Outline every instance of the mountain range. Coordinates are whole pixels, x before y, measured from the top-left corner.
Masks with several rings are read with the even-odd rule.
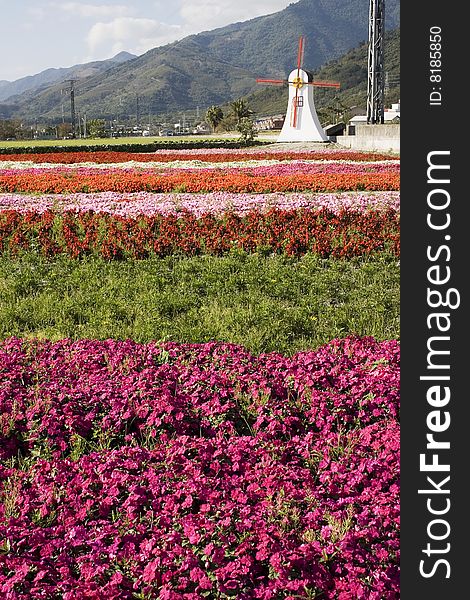
[[[13,81],[0,80],[0,101],[3,101],[12,96],[19,95],[29,90],[37,90],[46,88],[56,83],[64,81],[68,79],[81,79],[102,73],[112,66],[119,64],[136,57],[137,56],[128,52],[122,51],[110,59],[80,64],[65,68],[49,68],[35,75],[23,77],[17,80]]]
[[[204,111],[209,105],[219,105],[254,92],[258,87],[256,77],[285,78],[296,64],[298,37],[304,34],[306,43],[303,66],[311,71],[343,55],[368,38],[369,4],[366,0],[301,0],[275,13],[187,37],[173,43],[153,49],[138,57],[126,55],[106,61],[74,67],[54,81],[46,81],[46,71],[36,76],[39,87],[17,90],[0,104],[0,116],[31,121],[40,119],[58,123],[64,111],[69,112],[68,88],[63,81],[75,77],[75,102],[76,110],[87,114],[87,118],[123,119],[136,118],[144,114],[160,115],[199,108]],[[399,0],[388,0],[386,7],[386,29],[396,29],[399,25]],[[96,69],[87,73],[87,68]]]

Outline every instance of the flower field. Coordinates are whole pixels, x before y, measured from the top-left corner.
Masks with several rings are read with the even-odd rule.
[[[240,598],[275,598],[280,594],[327,591],[329,597],[380,597],[397,584],[398,518],[397,454],[398,450],[398,344],[351,339],[288,358],[275,354],[253,357],[241,348],[228,345],[138,345],[131,342],[94,342],[25,344],[12,338],[1,346],[8,397],[2,397],[2,411],[11,417],[3,421],[4,460],[16,456],[19,445],[25,455],[42,457],[26,471],[7,467],[2,472],[10,498],[2,516],[11,518],[10,527],[0,531],[12,554],[4,566],[20,574],[2,588],[9,593],[22,580],[23,597],[40,597],[41,590],[59,591],[67,598],[94,596],[131,598],[133,592],[162,597],[203,597],[213,589]]]
[[[45,193],[103,192],[107,191],[129,193],[142,191],[159,192],[189,192],[193,193],[210,192],[283,192],[302,191],[327,192],[361,190],[399,190],[399,166],[396,160],[383,161],[380,154],[373,160],[346,160],[348,153],[340,152],[341,160],[335,159],[336,153],[327,154],[323,160],[301,160],[305,153],[280,154],[267,159],[265,154],[261,164],[254,164],[258,155],[252,152],[238,153],[236,162],[228,160],[227,154],[211,154],[219,159],[212,164],[207,160],[201,160],[203,154],[199,151],[195,153],[152,153],[152,161],[142,161],[142,154],[126,155],[127,162],[118,162],[117,153],[100,153],[101,162],[90,165],[87,153],[67,154],[40,155],[42,165],[38,167],[36,155],[11,155],[0,170],[0,192]],[[358,158],[359,153],[350,153],[350,159]]]
[[[371,326],[374,316],[396,313],[381,272],[395,271],[399,254],[399,160],[390,156],[325,148],[307,153],[274,149],[160,151],[153,153],[95,152],[8,155],[0,164],[0,267],[15,286],[13,293],[1,288],[6,308],[0,319],[17,322],[14,336],[6,323],[0,349],[0,597],[7,599],[242,599],[398,600],[399,594],[399,336],[358,335],[350,323],[359,309],[341,287],[349,270],[353,281],[367,281],[368,313],[362,317]],[[170,338],[153,330],[144,340],[129,339],[122,323],[131,322],[151,287],[160,290],[160,307],[175,325]],[[209,307],[225,324],[211,342],[203,335],[189,343],[191,329],[178,320],[193,287],[202,298],[197,321]],[[64,338],[55,317],[89,277],[90,286],[80,302],[90,302],[105,334],[82,336],[83,317],[71,306],[71,335]],[[308,327],[323,318],[328,340],[319,346],[296,350],[297,308],[311,294],[319,296]],[[269,349],[259,321],[275,326],[282,318],[290,319],[281,346],[294,349],[289,353]],[[94,290],[102,288],[103,298],[117,298],[128,272],[136,293],[126,289],[121,309],[105,314],[107,300],[97,304]],[[46,294],[47,336],[29,318],[42,292],[58,290],[54,301]],[[234,300],[248,310],[241,325],[247,344],[233,343],[238,328]],[[227,291],[217,309],[211,290]],[[251,278],[264,292],[252,297]],[[249,334],[261,351],[249,352]],[[184,273],[186,284],[178,288],[177,279]]]
[[[220,254],[236,247],[248,251],[259,249],[296,255],[309,252],[338,257],[367,254],[390,248],[395,254],[399,253],[399,230],[398,192],[382,190],[397,190],[399,185],[399,166],[397,160],[350,160],[359,154],[340,152],[341,160],[333,161],[334,153],[327,154],[323,159],[297,160],[295,153],[267,156],[262,162],[271,164],[253,166],[255,152],[237,153],[238,162],[210,163],[201,159],[204,155],[199,151],[191,154],[152,154],[153,162],[118,163],[116,153],[99,154],[112,162],[100,163],[102,168],[82,166],[85,153],[73,154],[43,155],[41,168],[30,166],[30,156],[9,156],[8,168],[0,169],[0,205],[3,209],[0,224],[0,251],[36,248],[48,256],[64,252],[74,257],[89,253],[96,253],[108,259],[126,257],[143,258],[153,253],[161,256],[179,252],[190,255],[203,253]],[[159,157],[179,159],[172,162],[158,162]],[[350,193],[355,189],[369,190],[368,194]],[[210,154],[227,160],[227,154]],[[299,194],[297,190],[308,190],[307,194]],[[311,190],[331,193],[315,194]],[[59,157],[69,163],[58,163]]]
[[[161,194],[146,192],[127,194],[111,192],[80,194],[0,194],[0,211],[15,211],[23,213],[31,212],[42,213],[47,211],[64,212],[69,210],[79,212],[108,213],[125,217],[168,215],[177,215],[182,212],[186,211],[198,217],[208,213],[219,216],[225,213],[232,213],[241,216],[253,211],[264,212],[270,209],[291,210],[315,210],[324,208],[337,213],[344,209],[363,212],[368,209],[381,210],[391,209],[398,214],[399,208],[399,192],[353,193],[349,192],[328,194],[296,193],[282,194],[278,193],[264,194],[211,193],[207,194]]]
[[[43,154],[10,154],[5,157],[7,163],[11,161],[18,162],[49,163],[79,163],[88,162],[91,157],[94,164],[110,163],[111,164],[131,162],[154,162],[161,163],[179,161],[199,161],[205,163],[229,163],[237,159],[257,161],[273,160],[286,161],[300,160],[333,161],[347,161],[364,162],[390,160],[390,156],[386,154],[374,153],[353,152],[348,150],[343,151],[335,149],[321,149],[321,151],[287,151],[270,147],[268,154],[265,150],[260,151],[255,148],[225,150],[221,149],[202,150],[198,149],[190,150],[158,150],[154,153],[122,152],[103,151],[95,150],[91,154],[87,152],[60,152]]]
[[[226,174],[222,170],[198,171],[193,173],[177,172],[166,175],[138,170],[127,172],[122,169],[111,169],[107,171],[100,169],[59,169],[48,172],[43,169],[29,171],[9,170],[0,173],[0,192],[55,193],[94,192],[109,191],[130,193],[141,191],[164,192],[216,192],[220,191],[237,192],[284,192],[308,190],[318,192],[344,191],[355,190],[359,191],[392,190],[399,190],[399,175],[395,173],[337,173],[270,175],[259,175],[238,171]]]
[[[395,253],[399,253],[398,217],[396,211],[354,211],[343,209],[336,213],[327,209],[313,210],[288,210],[272,209],[267,212],[251,211],[244,216],[228,213],[219,218],[207,213],[198,218],[187,212],[176,215],[127,218],[115,215],[66,211],[58,216],[51,211],[40,213],[5,211],[0,219],[0,250],[8,249],[14,252],[20,249],[39,248],[42,253],[49,256],[64,252],[74,257],[90,253],[96,253],[108,259],[128,257],[144,258],[152,254],[163,256],[175,253],[194,254],[221,254],[235,247],[248,251],[262,248],[271,252],[299,255],[309,251],[324,257],[332,256],[340,257],[374,253],[388,247]]]

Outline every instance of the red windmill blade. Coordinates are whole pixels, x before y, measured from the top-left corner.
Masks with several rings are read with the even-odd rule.
[[[300,69],[303,61],[304,51],[304,39],[302,35],[299,38],[298,54],[297,61],[297,76],[299,76]]]
[[[255,80],[258,83],[267,83],[275,85],[283,85],[288,84],[288,80],[264,79],[260,78],[259,78]]]
[[[300,70],[302,65],[304,54],[304,37],[301,35],[299,38],[298,52],[297,61],[297,80],[301,79],[300,78]],[[299,87],[300,86],[296,86],[295,96],[293,100],[293,113],[291,122],[291,126],[295,128],[297,124],[298,95]]]
[[[298,94],[299,88],[300,87],[296,86],[295,97],[294,95],[293,102],[293,110],[291,122],[291,126],[295,128],[297,124],[297,118],[298,98]]]
[[[291,126],[295,128],[297,124],[297,108],[298,104],[297,103],[298,89],[297,87],[295,96],[293,100],[293,111],[291,123]]]
[[[312,85],[316,87],[325,87],[329,88],[331,87],[339,89],[340,87],[340,83],[338,82],[328,81],[324,81],[314,80],[316,81],[308,82],[308,85]]]

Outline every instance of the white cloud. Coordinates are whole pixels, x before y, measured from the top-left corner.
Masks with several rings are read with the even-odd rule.
[[[105,5],[99,5],[80,2],[55,2],[50,4],[56,9],[58,9],[72,16],[77,16],[85,18],[123,17],[131,13],[130,9],[126,6],[121,4]]]
[[[160,18],[181,22],[178,24],[169,25],[159,20],[119,14],[116,9],[122,5],[114,5],[114,18],[106,22],[105,18],[97,22],[89,29],[86,39],[88,50],[87,61],[106,58],[124,50],[140,55],[153,48],[167,44],[191,34],[213,29],[235,22],[278,11],[286,7],[286,0],[258,0],[254,6],[252,0],[239,0],[235,3],[231,0],[179,0],[179,5],[168,4],[166,0],[159,0],[153,3]],[[80,3],[82,14],[88,9],[91,17],[91,8],[107,10],[112,6],[100,6]],[[65,8],[80,4],[78,2],[64,2],[61,6]]]
[[[107,23],[101,22],[95,23],[91,28],[87,36],[87,43],[91,57],[95,58],[111,56],[123,50],[139,55],[152,48],[166,44],[178,38],[182,28],[176,25],[167,25],[152,19],[128,17],[119,17]]]
[[[286,0],[259,0],[255,3],[251,0],[238,0],[235,2],[232,0],[181,0],[180,14],[183,20],[185,30],[196,32],[207,30],[227,25],[234,22],[245,21],[263,15],[273,13],[286,7]]]

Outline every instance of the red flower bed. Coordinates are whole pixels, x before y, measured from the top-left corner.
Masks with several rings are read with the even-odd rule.
[[[66,600],[104,599],[197,600],[204,597],[270,600],[320,597],[326,600],[399,600],[399,347],[396,341],[378,342],[370,338],[350,338],[289,357],[274,353],[254,357],[241,347],[228,344],[137,344],[131,341],[64,340],[56,343],[11,339],[0,343],[0,480],[3,489],[0,507],[0,593],[5,599],[32,600],[57,597]]]
[[[161,256],[173,254],[222,254],[236,247],[249,252],[260,250],[297,256],[310,252],[326,257],[348,257],[371,254],[387,249],[399,256],[399,215],[395,210],[373,211],[355,211],[342,209],[338,213],[327,209],[311,210],[272,210],[265,212],[253,211],[244,216],[228,213],[223,216],[208,214],[199,217],[184,211],[179,215],[159,215],[130,218],[104,213],[66,211],[62,214],[7,211],[0,213],[0,251],[16,252],[20,249],[38,249],[48,257],[62,252],[74,257],[89,253],[101,255],[107,259],[120,258],[142,258],[154,254]]]
[[[83,152],[64,152],[37,154],[11,154],[5,155],[4,159],[10,161],[29,161],[37,163],[59,163],[68,164],[92,161],[96,163],[117,163],[133,161],[144,162],[169,162],[177,160],[185,161],[194,160],[208,162],[229,162],[235,160],[261,160],[272,159],[284,161],[295,160],[325,160],[370,161],[390,160],[390,155],[375,153],[356,152],[352,151],[284,152],[253,151],[249,152],[232,150],[225,152],[198,151],[189,152],[182,151],[149,153],[103,151]]]
[[[235,173],[225,174],[220,172],[178,173],[161,176],[149,173],[129,172],[98,173],[90,175],[56,171],[52,173],[26,173],[16,172],[0,176],[0,192],[59,193],[112,191],[126,193],[142,191],[165,192],[212,192],[219,191],[242,192],[277,192],[300,191],[325,192],[334,191],[354,191],[399,190],[400,177],[398,173],[334,174],[327,173],[308,175],[255,176],[244,173]]]

